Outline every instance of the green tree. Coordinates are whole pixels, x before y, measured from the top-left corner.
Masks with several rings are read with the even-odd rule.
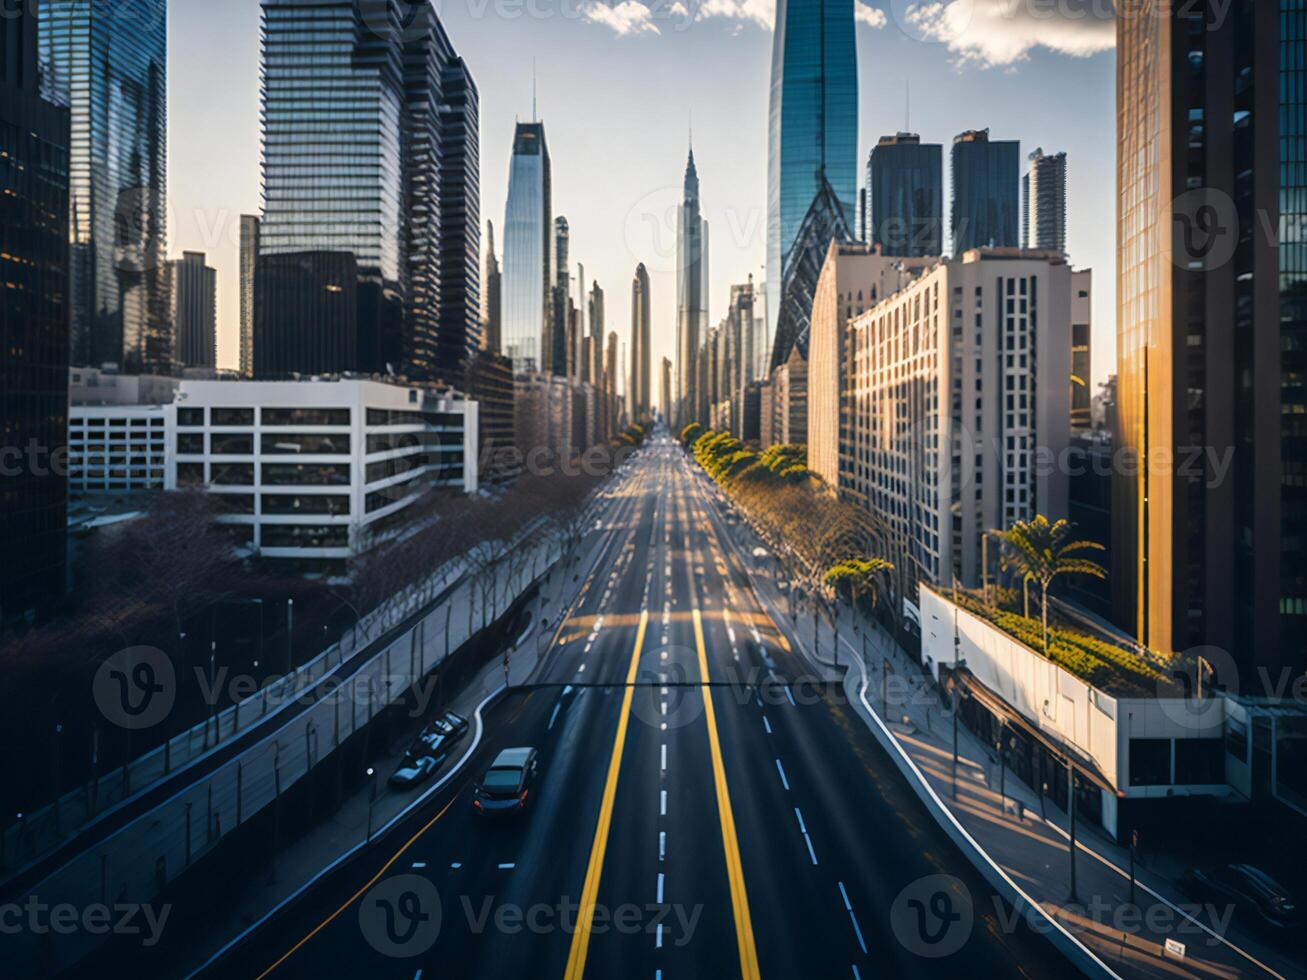
[[[850,597],[855,603],[860,596],[865,595],[870,598],[873,610],[877,607],[883,578],[888,572],[893,571],[895,566],[887,560],[879,557],[873,557],[868,559],[850,559],[832,566],[825,575],[825,583],[839,594]]]
[[[700,438],[706,431],[703,426],[698,423],[691,423],[682,429],[680,436],[680,440],[685,447],[692,448]]]
[[[999,536],[1014,549],[1003,561],[1038,584],[1040,591],[1044,652],[1047,657],[1049,644],[1048,613],[1048,590],[1057,576],[1077,574],[1106,580],[1107,572],[1097,563],[1079,554],[1089,550],[1105,551],[1104,546],[1092,541],[1071,539],[1076,526],[1065,520],[1051,523],[1041,514],[1028,521],[1018,522]]]

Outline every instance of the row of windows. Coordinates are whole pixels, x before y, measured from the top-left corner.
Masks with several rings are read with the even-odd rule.
[[[261,454],[265,456],[332,455],[348,456],[351,451],[351,437],[347,434],[314,434],[288,433],[284,434],[262,434],[259,444]],[[182,455],[205,455],[207,442],[210,455],[253,455],[255,443],[252,434],[190,433],[179,433],[177,437],[177,452]]]
[[[343,427],[351,425],[351,410],[347,408],[262,408],[261,413],[261,424],[266,427],[299,426],[324,426]],[[206,411],[208,412],[209,424],[214,427],[253,427],[255,423],[255,408],[203,408],[185,407],[178,409],[178,426],[185,428],[201,428],[205,426]]]
[[[269,486],[349,486],[351,481],[351,468],[349,464],[263,464],[261,484]],[[207,481],[205,477],[205,463],[188,463],[177,464],[177,481],[179,487],[200,487],[206,484],[217,486],[253,486],[255,482],[255,463],[212,463]]]

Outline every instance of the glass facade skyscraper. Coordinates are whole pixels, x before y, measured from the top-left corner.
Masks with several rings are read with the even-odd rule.
[[[337,323],[350,335],[323,347],[307,336],[268,339],[289,360],[275,363],[255,356],[264,377],[309,370],[297,361],[295,350],[332,349],[346,359],[332,370],[397,371],[418,381],[454,372],[480,345],[480,244],[478,98],[475,85],[431,7],[424,3],[407,10],[396,0],[263,0],[264,212],[260,228],[259,258],[304,255],[299,265],[280,263],[278,270],[317,268],[330,281],[343,266],[328,255],[348,256],[357,269],[357,315]],[[311,324],[290,325],[284,319],[255,315],[268,330],[313,329]]]
[[[1047,155],[1037,148],[1030,156],[1030,169],[1022,178],[1022,247],[1067,252],[1067,224],[1066,189],[1067,165],[1065,152]]]
[[[69,111],[41,97],[38,81],[37,15],[28,4],[0,16],[0,346],[0,446],[18,450],[22,462],[0,480],[0,627],[55,604],[65,590],[67,477],[51,455],[68,444],[69,328],[68,297],[69,271]]]
[[[1019,143],[1015,141],[990,141],[988,130],[966,131],[955,138],[951,153],[952,188],[951,231],[953,255],[960,256],[967,250],[983,247],[1018,247],[1020,242],[1019,222],[1020,204]]]
[[[1116,443],[1124,461],[1113,474],[1111,577],[1115,618],[1144,644],[1166,653],[1210,645],[1228,652],[1244,678],[1307,668],[1307,420],[1307,205],[1307,106],[1304,101],[1307,4],[1297,0],[1264,3],[1236,0],[1225,17],[1202,6],[1118,19],[1118,362]],[[1226,464],[1222,471],[1208,458],[1197,474],[1184,466],[1205,451]]]
[[[911,257],[939,256],[943,254],[943,203],[942,148],[939,144],[922,144],[917,134],[900,133],[882,137],[870,155],[867,174],[868,214],[864,217],[868,243],[880,245],[886,255]]]
[[[504,230],[503,287],[503,333],[504,353],[511,358],[517,373],[544,369],[543,346],[547,314],[551,311],[551,238],[553,234],[551,169],[543,122],[517,124],[512,154]]]
[[[684,180],[683,199],[678,213],[677,236],[677,394],[679,409],[675,416],[681,425],[694,421],[706,421],[707,403],[702,396],[704,389],[696,372],[701,341],[706,338],[708,321],[709,233],[708,223],[702,216],[699,179],[692,150],[689,154]]]
[[[824,182],[829,183],[850,227],[856,225],[858,168],[858,90],[854,0],[778,0],[772,55],[769,124],[767,266],[767,305],[770,330],[774,333],[779,312],[783,273],[798,232]]]
[[[110,0],[44,0],[39,4],[41,79],[44,96],[70,109],[70,227],[72,364],[90,366],[112,363],[129,372],[169,372],[174,368],[166,270],[167,0],[141,0],[128,4]]]

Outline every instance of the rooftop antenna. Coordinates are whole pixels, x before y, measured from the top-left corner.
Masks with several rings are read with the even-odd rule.
[[[910,121],[910,80],[905,80],[905,132],[911,132]]]
[[[535,58],[533,58],[532,83],[532,118],[533,122],[539,122],[538,113],[537,78],[537,63]]]

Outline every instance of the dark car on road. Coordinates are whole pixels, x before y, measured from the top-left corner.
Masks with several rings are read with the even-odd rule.
[[[1260,925],[1276,930],[1295,930],[1302,921],[1298,906],[1291,894],[1266,873],[1250,865],[1238,864],[1191,870],[1185,876],[1186,889],[1207,901],[1228,903],[1234,907],[1237,919],[1250,926]]]
[[[469,722],[461,716],[453,712],[449,712],[427,725],[423,735],[439,735],[452,742],[464,736],[469,728]]]
[[[538,775],[539,758],[535,748],[519,747],[502,750],[475,788],[473,804],[476,813],[486,816],[511,815],[520,813],[527,808],[532,788]]]
[[[434,772],[438,766],[438,760],[429,756],[414,757],[409,756],[402,761],[388,781],[391,786],[400,789],[412,788],[427,780]]]

